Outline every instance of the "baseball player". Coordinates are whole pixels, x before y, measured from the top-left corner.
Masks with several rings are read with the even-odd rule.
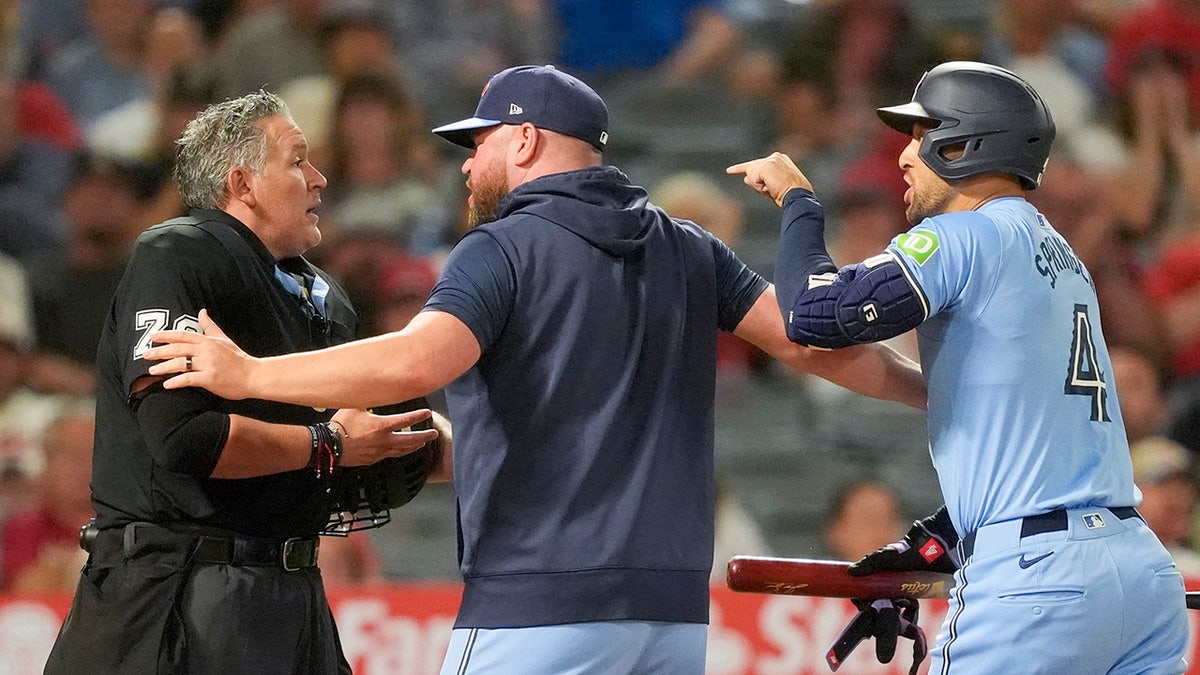
[[[1135,510],[1141,496],[1135,485],[1097,300],[1089,273],[1066,242],[1023,196],[1038,186],[1056,130],[1039,94],[1011,72],[976,62],[948,62],[927,71],[909,103],[877,110],[884,123],[913,137],[898,159],[908,189],[903,202],[911,227],[876,257],[837,270],[823,242],[823,213],[808,181],[787,157],[778,154],[728,169],[784,207],[777,273],[780,304],[791,340],[829,350],[885,339],[916,327],[929,396],[928,417],[932,456],[946,504],[943,513],[916,524],[904,541],[867,556],[855,566],[859,573],[947,563],[946,546],[957,548],[956,588],[930,660],[933,673],[1183,673],[1187,635],[1183,581],[1168,554]]]
[[[436,436],[438,431],[396,432],[429,416],[428,410],[386,418],[359,411],[329,411],[257,400],[227,401],[197,389],[165,390],[144,358],[154,332],[166,327],[195,331],[200,310],[207,307],[250,352],[266,355],[324,347],[351,339],[356,318],[341,288],[300,255],[321,240],[315,212],[325,180],[309,161],[306,140],[280,99],[264,91],[209,107],[188,125],[181,138],[176,175],[189,215],[149,228],[140,236],[111,307],[98,355],[97,432],[93,461],[92,500],[97,516],[82,542],[89,553],[72,606],[47,663],[46,673],[349,673],[318,572],[318,534],[330,519],[329,481],[340,469],[417,449]]]
[[[474,228],[454,248],[425,307],[402,331],[331,349],[270,359],[248,359],[206,321],[207,337],[173,331],[158,336],[170,345],[152,349],[155,374],[178,373],[167,387],[201,386],[230,397],[269,397],[306,405],[365,405],[420,395],[445,386],[455,433],[454,477],[459,504],[460,565],[466,585],[442,673],[703,673],[714,535],[713,424],[717,330],[732,331],[805,372],[816,372],[867,393],[924,405],[924,383],[915,364],[884,348],[818,353],[787,341],[772,288],[718,239],[692,222],[671,219],[616,168],[600,164],[608,130],[608,110],[598,95],[582,81],[550,66],[519,66],[498,73],[487,83],[474,116],[434,131],[472,151],[464,163]],[[873,388],[885,372],[903,383],[898,388]]]

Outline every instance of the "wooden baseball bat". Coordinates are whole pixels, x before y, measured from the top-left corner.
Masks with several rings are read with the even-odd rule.
[[[851,577],[847,571],[850,562],[828,560],[750,556],[735,556],[729,561],[727,569],[727,586],[734,591],[773,594],[850,598],[947,598],[954,584],[953,575],[927,571],[899,572],[881,572],[863,577]],[[1187,609],[1200,610],[1200,591],[1188,590],[1185,596]]]
[[[740,592],[848,598],[946,598],[954,584],[953,575],[928,571],[900,572],[881,572],[863,577],[851,577],[848,572],[849,562],[828,560],[750,556],[735,556],[729,561],[727,569],[727,584],[730,589]]]

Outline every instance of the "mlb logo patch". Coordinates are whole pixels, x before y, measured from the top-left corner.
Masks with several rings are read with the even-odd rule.
[[[1106,526],[1102,516],[1098,513],[1090,513],[1082,515],[1082,519],[1085,527],[1091,530],[1103,528]]]

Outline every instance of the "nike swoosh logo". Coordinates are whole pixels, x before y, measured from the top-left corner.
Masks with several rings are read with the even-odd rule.
[[[1018,562],[1021,569],[1026,569],[1055,553],[1052,551],[1031,559],[1026,559],[1023,553]]]

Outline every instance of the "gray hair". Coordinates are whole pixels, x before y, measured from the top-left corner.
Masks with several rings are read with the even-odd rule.
[[[259,121],[276,115],[291,116],[285,102],[274,93],[260,91],[209,106],[187,125],[177,143],[175,175],[184,204],[189,208],[220,209],[228,199],[226,177],[233,168],[242,168],[258,173],[263,169],[269,152],[268,142]]]

